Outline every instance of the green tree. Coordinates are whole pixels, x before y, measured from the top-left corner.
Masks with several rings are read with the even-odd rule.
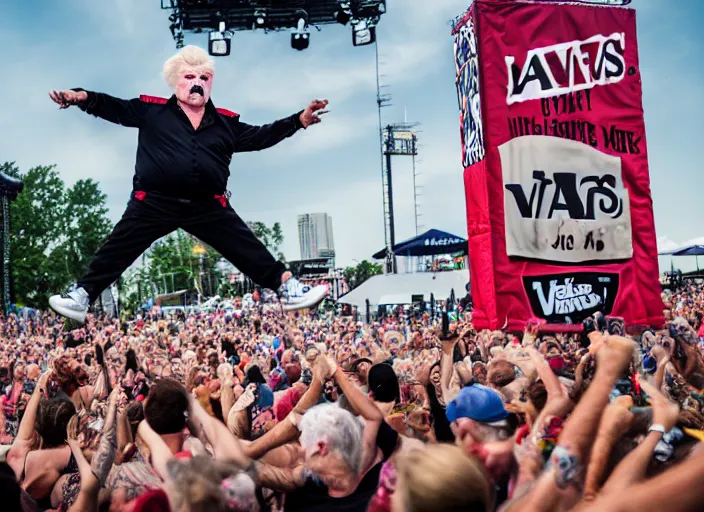
[[[87,270],[90,262],[94,255],[110,233],[113,225],[107,216],[108,212],[106,205],[107,196],[101,191],[97,182],[89,179],[77,181],[67,192],[66,196],[64,216],[64,242],[57,250],[57,256],[65,262],[68,276],[82,276]]]
[[[350,288],[353,289],[359,286],[373,276],[378,275],[383,273],[383,265],[374,263],[364,260],[353,266],[349,266],[343,271],[343,275]]]
[[[157,287],[160,293],[171,293],[176,291],[194,289],[194,278],[197,277],[198,268],[193,249],[197,243],[194,238],[179,230],[153,244],[149,254],[148,274]]]
[[[270,228],[262,222],[257,221],[247,223],[250,228],[255,235],[269,250],[276,258],[284,262],[286,261],[284,254],[281,250],[281,246],[283,245],[284,237],[280,223],[277,222]]]
[[[68,283],[69,277],[62,262],[51,258],[51,254],[57,247],[62,235],[61,221],[64,217],[65,201],[65,185],[52,165],[32,168],[24,175],[11,163],[5,163],[3,167],[3,172],[22,179],[25,189],[10,206],[11,220],[11,230],[10,245],[12,265],[12,280],[15,302],[28,305],[45,306],[46,296],[52,288],[62,289]]]
[[[111,226],[105,205],[106,196],[101,192],[97,183],[91,180],[81,180],[68,190],[54,166],[40,166],[29,169],[24,175],[13,163],[5,163],[0,168],[5,173],[22,179],[24,186],[23,192],[11,204],[11,250],[14,299],[16,303],[39,308],[47,308],[48,295],[62,290],[80,277],[85,270],[90,259],[109,232]]]

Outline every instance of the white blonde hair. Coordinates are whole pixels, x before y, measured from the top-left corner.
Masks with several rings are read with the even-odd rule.
[[[340,455],[356,475],[361,475],[363,427],[353,414],[332,404],[322,404],[309,409],[303,416],[299,428],[301,432],[300,441],[302,447],[307,450],[321,441],[325,441],[329,447],[329,451]]]
[[[166,81],[171,88],[174,89],[184,68],[192,69],[198,73],[203,73],[214,77],[215,71],[215,64],[206,51],[199,47],[194,45],[188,45],[167,60],[164,65],[163,74]]]

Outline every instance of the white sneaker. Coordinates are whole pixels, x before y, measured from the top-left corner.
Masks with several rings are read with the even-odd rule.
[[[320,303],[328,295],[328,286],[324,285],[320,285],[313,287],[301,283],[295,278],[291,278],[279,288],[279,293],[283,306],[283,311],[291,311],[310,308]]]
[[[49,302],[50,307],[58,314],[76,322],[84,324],[90,303],[89,296],[83,288],[79,288],[65,295],[57,295],[50,297]]]

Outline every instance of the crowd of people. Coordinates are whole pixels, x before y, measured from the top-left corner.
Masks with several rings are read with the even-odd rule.
[[[701,510],[704,492],[697,479],[704,468],[704,431],[703,286],[688,286],[662,296],[668,322],[664,329],[626,333],[622,321],[598,315],[585,321],[583,334],[553,334],[541,331],[539,322],[530,322],[523,333],[475,331],[469,301],[454,321],[415,312],[390,315],[367,324],[329,311],[285,313],[274,305],[256,305],[243,311],[178,314],[147,313],[127,323],[90,314],[84,328],[66,333],[61,320],[50,312],[0,316],[0,509],[10,511],[336,511],[409,511]]]

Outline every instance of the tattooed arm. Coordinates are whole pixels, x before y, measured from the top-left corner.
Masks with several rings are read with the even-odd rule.
[[[119,388],[115,388],[110,394],[108,408],[106,415],[104,428],[101,437],[98,448],[92,459],[91,465],[92,469],[99,479],[101,486],[104,486],[111,468],[115,460],[117,449],[117,433],[116,416],[118,399],[121,391]]]
[[[282,492],[292,492],[304,485],[306,478],[306,474],[304,470],[304,466],[300,465],[294,468],[280,468],[261,462],[254,462],[254,466],[257,472],[259,482],[263,487]]]
[[[80,445],[77,440],[67,440],[68,444],[76,461],[79,470],[80,478],[80,490],[75,502],[68,510],[68,512],[98,512],[98,500],[100,488],[100,483],[95,473],[91,470],[91,466],[85,458],[81,450]]]
[[[126,448],[134,441],[126,411],[125,405],[120,405],[117,410],[117,457],[114,464],[121,464],[124,457]]]

